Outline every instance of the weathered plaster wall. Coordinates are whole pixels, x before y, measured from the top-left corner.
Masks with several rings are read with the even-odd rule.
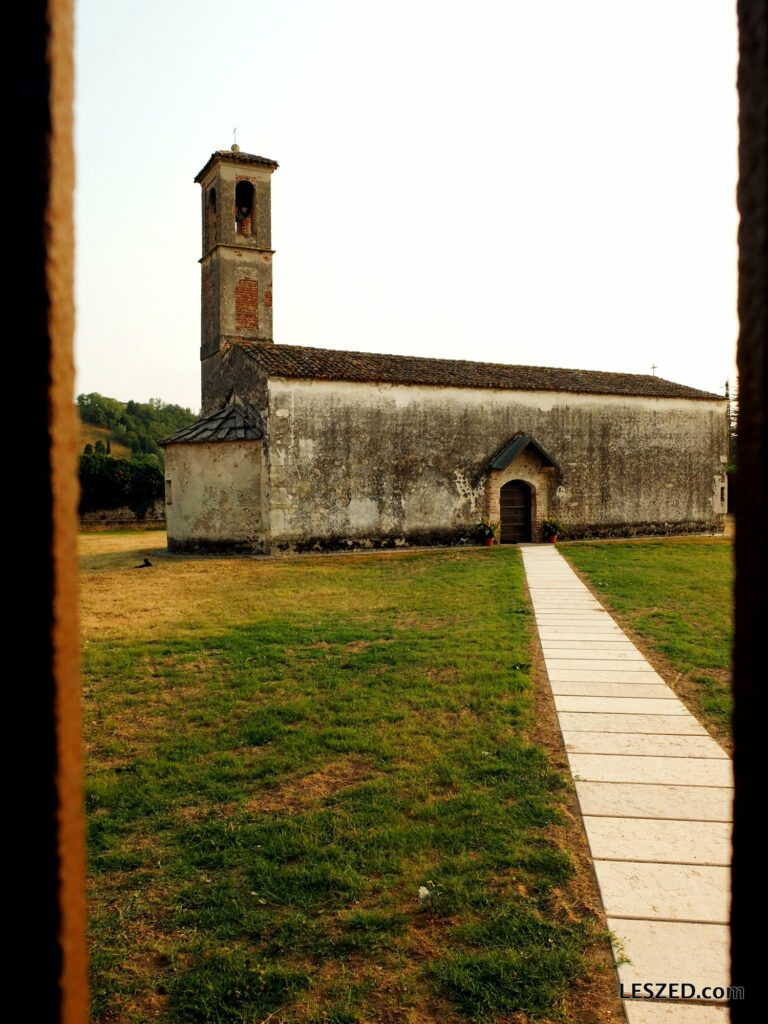
[[[538,517],[550,513],[560,518],[575,536],[716,529],[721,523],[720,487],[724,480],[726,441],[724,401],[637,398],[537,392],[519,392],[271,379],[269,383],[269,462],[270,520],[273,547],[330,545],[350,538],[362,542],[459,540],[498,499],[498,487],[508,479],[528,479],[537,488]],[[532,435],[559,465],[559,470],[541,480],[541,466],[525,465],[526,455],[489,481],[488,463],[518,431]]]
[[[265,548],[263,451],[261,442],[252,440],[168,445],[165,452],[166,500],[166,516],[169,551],[220,550],[224,549],[263,552]]]

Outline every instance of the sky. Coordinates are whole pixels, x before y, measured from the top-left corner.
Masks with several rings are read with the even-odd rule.
[[[200,196],[193,178],[215,149],[239,147],[280,163],[272,179],[274,338],[277,343],[521,364],[651,374],[717,393],[735,376],[736,309],[737,49],[735,5],[727,0],[475,0],[472,4],[443,0],[224,0],[76,1],[76,212],[77,390],[144,402],[152,397],[200,409]]]

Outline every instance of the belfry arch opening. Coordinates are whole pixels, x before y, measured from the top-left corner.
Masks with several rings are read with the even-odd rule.
[[[235,190],[235,231],[237,235],[250,236],[253,231],[254,186],[250,182],[242,180],[237,182]]]
[[[520,479],[509,481],[500,488],[500,505],[501,543],[521,543],[532,542],[532,486]]]

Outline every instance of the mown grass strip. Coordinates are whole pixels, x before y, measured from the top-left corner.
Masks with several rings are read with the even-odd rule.
[[[551,837],[565,783],[526,735],[532,715],[531,624],[516,550],[472,550],[296,560],[161,560],[153,570],[134,573],[115,556],[89,559],[84,576],[85,664],[94,1021],[232,1024],[272,1019],[305,1024],[379,1019],[431,1021],[495,1020],[516,1011],[564,1020],[569,987],[588,970],[585,956],[599,935],[590,921],[575,921],[562,896],[572,873],[571,857]]]

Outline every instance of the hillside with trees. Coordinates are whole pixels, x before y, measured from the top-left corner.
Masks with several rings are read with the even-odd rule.
[[[81,493],[80,514],[124,507],[130,508],[138,519],[143,518],[164,493],[163,454],[158,442],[193,422],[196,417],[192,410],[153,399],[146,403],[124,402],[95,393],[78,395],[77,406],[84,427],[83,435],[86,439],[80,459],[79,474]],[[129,458],[114,457],[131,454]]]
[[[146,403],[131,401],[125,402],[95,393],[77,395],[77,406],[82,423],[107,429],[112,439],[130,450],[133,456],[150,455],[158,456],[158,466],[162,466],[162,450],[158,445],[159,441],[194,422],[196,415],[191,409],[164,402],[160,399],[152,398]]]

